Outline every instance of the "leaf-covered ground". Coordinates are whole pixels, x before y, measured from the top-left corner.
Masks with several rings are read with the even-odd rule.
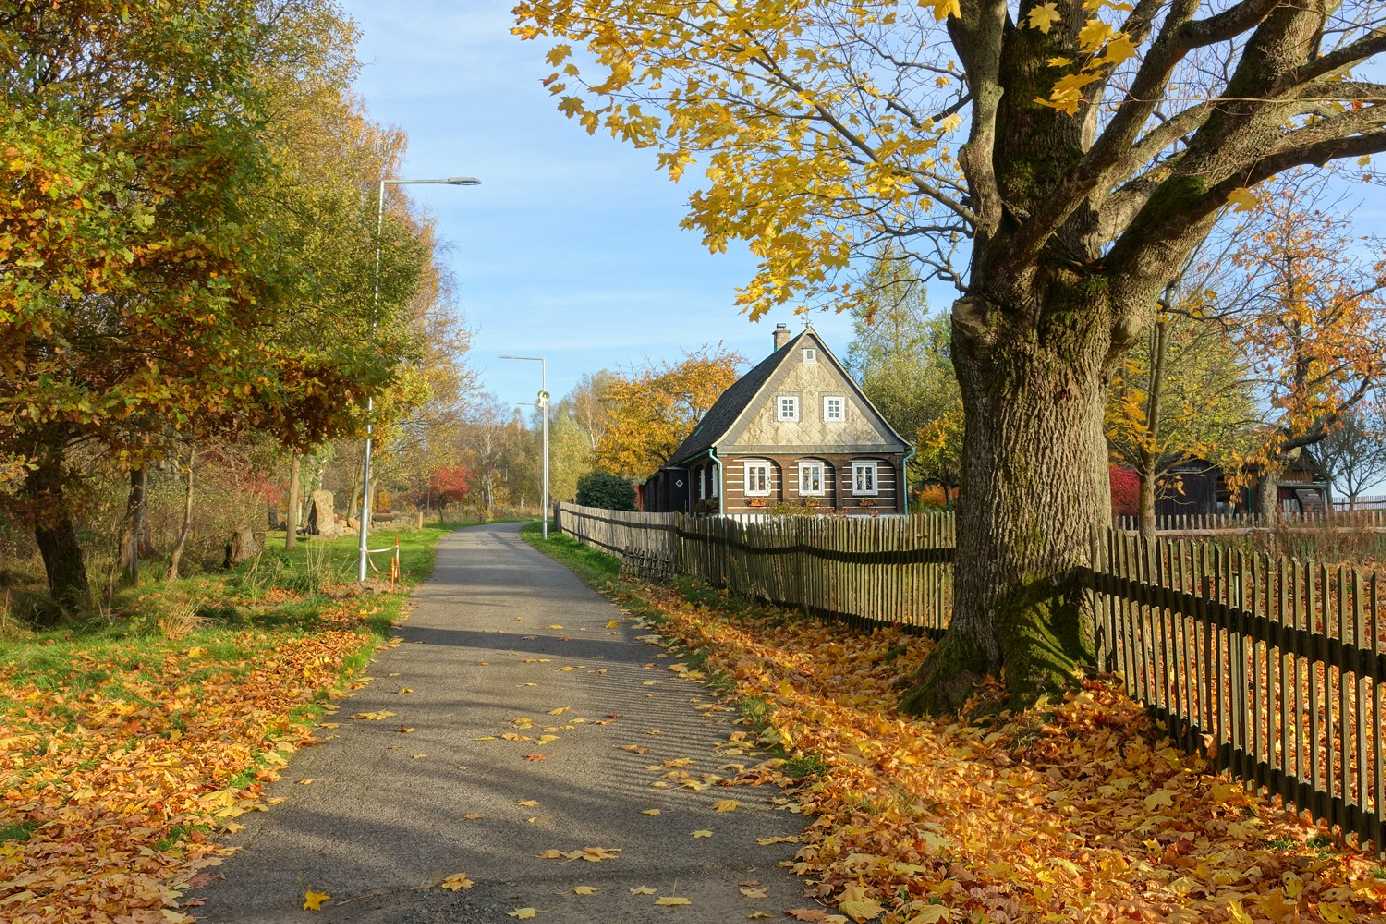
[[[308,552],[309,574],[303,559],[271,554],[246,572],[190,580],[148,591],[138,611],[108,624],[81,626],[0,641],[0,919],[9,922],[168,922],[188,919],[169,909],[198,870],[220,859],[215,836],[236,826],[236,815],[265,808],[260,792],[294,750],[310,742],[309,726],[374,649],[404,601],[402,594],[357,594],[329,589],[341,563]],[[419,577],[430,568],[436,529],[407,535],[405,574]],[[350,555],[342,542],[336,558]]]
[[[682,662],[730,685],[766,741],[782,745],[791,758],[784,769],[805,777],[794,808],[810,818],[795,868],[822,907],[791,910],[797,920],[925,924],[938,921],[1366,921],[1386,918],[1386,873],[1375,858],[1350,851],[1241,787],[1209,772],[1204,758],[1177,751],[1115,684],[1094,682],[1066,700],[983,725],[906,717],[895,710],[900,678],[909,676],[931,644],[892,627],[865,633],[837,624],[744,605],[703,591],[643,588],[638,594],[663,613],[660,631],[689,654]]]

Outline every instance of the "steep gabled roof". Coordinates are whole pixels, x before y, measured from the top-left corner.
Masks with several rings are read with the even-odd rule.
[[[699,422],[692,433],[682,442],[670,457],[669,464],[680,464],[706,452],[733,424],[800,338],[801,334],[770,354],[726,389]]]
[[[773,352],[724,391],[691,434],[683,441],[671,456],[668,465],[682,465],[705,453],[731,431],[784,361],[805,337],[811,337],[813,345],[828,358],[846,383],[899,443],[902,451],[910,445],[891,425],[869,399],[847,370],[812,328],[807,328],[789,339],[784,346]]]

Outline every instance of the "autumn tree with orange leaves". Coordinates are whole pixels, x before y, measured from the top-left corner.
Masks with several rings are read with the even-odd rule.
[[[1386,51],[1386,7],[1374,0],[1133,0],[916,0],[749,0],[739,3],[668,4],[651,0],[520,0],[516,34],[550,41],[548,86],[562,110],[583,126],[651,149],[674,181],[695,165],[703,176],[683,221],[715,251],[745,240],[760,263],[739,298],[753,318],[785,303],[849,307],[861,297],[864,262],[888,239],[909,253],[919,276],[953,283],[951,354],[962,391],[965,420],[953,617],[946,637],[923,667],[906,704],[913,709],[948,710],[964,702],[983,675],[1001,672],[1018,702],[1067,684],[1092,656],[1091,623],[1083,619],[1076,567],[1086,563],[1091,531],[1109,520],[1104,420],[1107,375],[1148,326],[1162,290],[1234,201],[1279,172],[1386,150],[1386,88],[1355,72]]]
[[[1231,233],[1237,243],[1231,254],[1231,271],[1221,280],[1210,316],[1233,332],[1248,366],[1248,378],[1265,416],[1257,431],[1258,445],[1247,461],[1256,473],[1256,511],[1273,522],[1277,514],[1277,475],[1289,464],[1344,425],[1346,416],[1365,401],[1386,374],[1386,265],[1380,240],[1355,236],[1350,221],[1327,208],[1328,193],[1321,179],[1310,175],[1292,175],[1266,185],[1258,194],[1258,206]]]
[[[7,71],[0,114],[0,354],[0,466],[20,475],[3,501],[33,528],[53,599],[67,609],[81,609],[89,592],[70,490],[81,474],[69,454],[79,448],[136,473],[169,453],[185,454],[179,441],[267,434],[291,446],[304,446],[361,426],[365,397],[389,390],[413,350],[414,334],[396,312],[415,289],[425,249],[412,228],[390,221],[381,239],[382,323],[373,326],[374,213],[350,164],[322,153],[346,148],[376,170],[392,151],[353,143],[358,118],[308,146],[290,141],[284,93],[341,92],[355,35],[324,0],[167,0],[144,4],[79,0],[60,4],[22,4],[0,19],[0,57]]]
[[[641,481],[661,467],[717,399],[737,378],[737,369],[744,361],[740,355],[716,346],[689,353],[681,361],[649,366],[625,375],[617,375],[606,381],[602,392],[608,415],[595,452],[595,468]]]

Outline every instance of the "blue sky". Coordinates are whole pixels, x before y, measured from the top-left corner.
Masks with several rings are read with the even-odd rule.
[[[775,322],[803,326],[789,311],[753,324],[736,310],[733,291],[753,273],[753,260],[745,251],[710,256],[697,235],[677,228],[691,185],[675,185],[654,170],[654,152],[637,151],[604,135],[590,136],[560,114],[539,81],[550,69],[543,63],[544,46],[511,37],[508,3],[495,3],[488,12],[459,11],[464,4],[436,2],[385,3],[347,0],[342,4],[362,29],[358,88],[373,119],[408,133],[407,174],[420,177],[472,174],[483,180],[481,187],[413,187],[412,200],[435,215],[461,293],[461,311],[475,334],[471,359],[487,386],[507,403],[532,401],[537,386],[538,366],[500,361],[497,354],[515,352],[548,354],[551,392],[560,397],[586,372],[665,360],[719,339],[753,361],[768,353]],[[815,316],[814,323],[839,353],[845,353],[851,325],[843,316]]]

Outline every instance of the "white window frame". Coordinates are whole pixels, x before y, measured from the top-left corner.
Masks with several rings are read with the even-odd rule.
[[[798,463],[799,495],[806,497],[825,497],[827,492],[826,488],[827,468],[825,463],[819,460],[803,460]],[[805,489],[806,480],[805,472],[816,472],[817,489]]]
[[[777,417],[777,421],[782,422],[797,422],[800,418],[800,398],[796,395],[778,395],[776,399]],[[786,416],[786,402],[792,402],[792,416]]]
[[[698,487],[697,496],[699,501],[706,499],[706,474],[701,467],[697,471],[697,477]]]
[[[720,494],[721,466],[720,463],[710,467],[711,477],[710,481],[711,485],[711,489],[710,498],[717,499]]]
[[[846,414],[846,401],[845,396],[839,395],[825,395],[823,399],[823,418],[825,422],[841,422],[845,420]],[[838,415],[832,416],[829,412],[830,402],[837,402]]]
[[[872,460],[863,461],[853,461],[851,465],[852,492],[854,496],[879,496],[879,462]],[[863,488],[862,485],[862,473],[868,473],[869,488]]]
[[[771,464],[768,460],[751,459],[743,461],[743,494],[748,497],[769,497],[773,487],[773,474]],[[755,482],[753,472],[763,473],[764,489],[759,489],[752,488]]]
[[[817,355],[816,348],[804,348],[802,352],[803,363],[816,363]]]

